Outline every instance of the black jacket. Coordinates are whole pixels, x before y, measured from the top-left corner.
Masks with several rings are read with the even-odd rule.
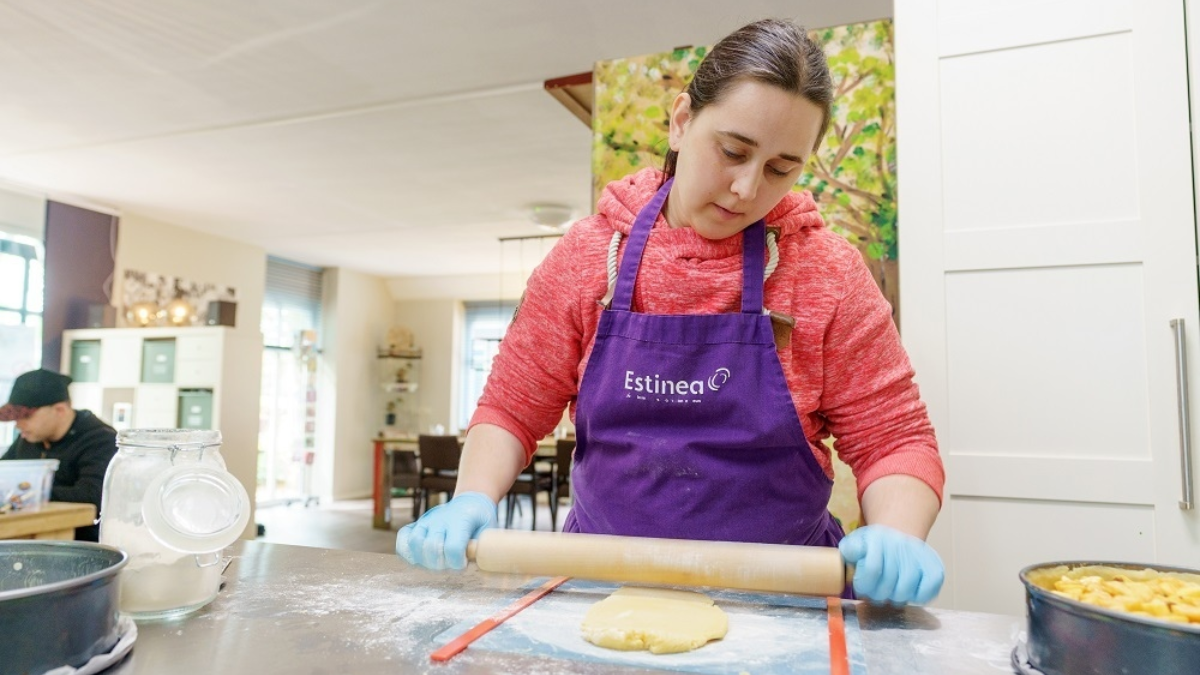
[[[20,437],[14,442],[0,460],[57,459],[60,463],[54,477],[51,494],[51,501],[86,503],[94,504],[99,515],[102,489],[106,470],[117,449],[115,430],[87,410],[76,410],[76,417],[68,432],[58,441],[51,443],[49,449],[41,443],[31,443]],[[76,529],[76,540],[98,541],[99,529],[96,525]]]

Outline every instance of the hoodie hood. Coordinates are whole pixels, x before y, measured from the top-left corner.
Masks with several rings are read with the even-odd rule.
[[[604,189],[597,205],[598,212],[606,217],[614,229],[627,236],[640,209],[651,200],[662,184],[665,175],[659,170],[654,168],[645,168],[622,179],[610,182]],[[766,216],[766,226],[779,230],[781,239],[806,228],[824,228],[824,223],[817,210],[815,201],[808,191],[799,192],[791,191]],[[670,228],[661,213],[655,223],[654,228]]]

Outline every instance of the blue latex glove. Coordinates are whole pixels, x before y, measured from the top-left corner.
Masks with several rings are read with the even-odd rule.
[[[456,496],[447,503],[430,509],[415,522],[403,527],[397,535],[396,553],[409,563],[437,570],[453,569],[460,570],[465,568],[467,543],[484,530],[497,525],[497,506],[488,496],[477,492],[467,492]]]
[[[839,549],[846,563],[854,565],[853,586],[856,595],[861,598],[900,605],[911,603],[926,604],[938,595],[944,579],[944,566],[938,554],[923,540],[886,526],[868,525],[854,530],[839,543]]]

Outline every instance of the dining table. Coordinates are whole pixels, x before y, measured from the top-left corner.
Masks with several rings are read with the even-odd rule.
[[[373,491],[372,495],[373,507],[372,527],[376,529],[392,529],[392,511],[391,507],[392,489],[392,478],[396,454],[403,452],[415,453],[419,459],[419,440],[417,436],[407,435],[380,435],[373,437]],[[557,437],[549,436],[538,441],[535,453],[537,461],[554,463],[556,457]],[[465,441],[465,436],[459,436],[460,448]]]

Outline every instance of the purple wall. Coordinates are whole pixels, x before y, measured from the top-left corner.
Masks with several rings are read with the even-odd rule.
[[[48,200],[45,231],[45,284],[43,326],[43,368],[59,371],[61,365],[62,330],[87,326],[88,305],[109,303],[115,264],[114,255],[118,219],[114,216]]]

